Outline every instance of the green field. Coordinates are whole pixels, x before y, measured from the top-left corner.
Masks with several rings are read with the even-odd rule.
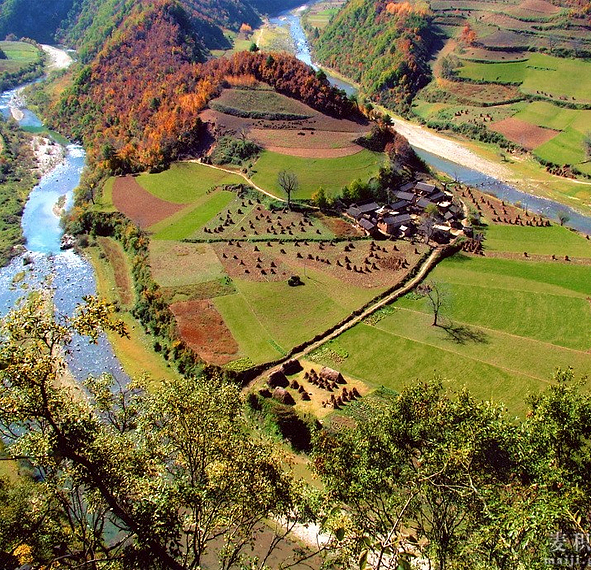
[[[201,164],[184,162],[172,164],[168,170],[155,174],[141,174],[135,180],[145,189],[161,199],[180,204],[190,204],[203,196],[211,189],[217,186],[228,184],[236,184],[245,182],[242,178]]]
[[[295,346],[328,329],[355,309],[361,306],[380,293],[379,289],[368,290],[353,286],[348,286],[324,273],[308,270],[305,275],[301,275],[305,285],[298,287],[289,287],[286,282],[256,282],[236,279],[234,283],[238,291],[236,295],[215,298],[215,304],[239,345],[242,354],[257,363],[276,358],[285,353]]]
[[[190,237],[231,203],[235,198],[235,194],[227,191],[218,190],[210,194],[203,196],[193,204],[174,215],[151,227],[150,231],[154,232],[154,238],[164,240],[181,240]]]
[[[384,385],[397,390],[412,380],[443,376],[455,389],[465,385],[477,396],[505,402],[513,412],[520,413],[524,408],[523,401],[527,394],[541,389],[557,367],[572,366],[578,375],[591,374],[591,312],[587,298],[591,293],[590,267],[523,262],[499,259],[473,258],[461,255],[443,261],[430,277],[441,284],[449,300],[443,319],[448,328],[430,326],[432,319],[424,300],[413,297],[405,297],[393,305],[394,311],[372,324],[361,324],[340,336],[334,345],[343,353],[349,355],[339,367],[342,372],[363,380],[374,386]],[[545,239],[531,240],[543,244]]]
[[[520,83],[522,92],[535,95],[538,91],[550,94],[554,97],[566,97],[568,101],[591,102],[591,62],[580,60],[560,58],[532,52],[527,61],[508,63],[484,63],[466,62],[458,71],[459,77],[490,82],[511,83]]]
[[[10,72],[10,73],[18,71],[25,66],[39,59],[40,53],[36,47],[28,43],[22,42],[12,42],[0,41],[0,48],[6,55],[8,59],[0,60],[0,74],[6,72]]]
[[[340,158],[322,159],[301,158],[265,151],[261,155],[254,168],[255,173],[252,179],[257,185],[281,198],[285,198],[285,195],[277,183],[277,173],[282,170],[294,171],[299,179],[300,189],[293,195],[291,199],[300,200],[309,199],[314,191],[322,186],[328,194],[336,194],[345,186],[354,180],[359,179],[366,181],[377,173],[384,159],[382,154],[372,152],[368,150],[364,150],[356,154]]]
[[[555,255],[561,257],[566,255],[573,257],[591,258],[591,242],[579,234],[568,229],[557,225],[541,228],[521,226],[490,225],[486,231],[486,239],[484,243],[485,250],[516,253],[525,252],[536,255]]]
[[[584,133],[591,128],[591,110],[580,110],[564,108],[559,107],[549,102],[541,101],[535,101],[522,104],[523,108],[519,112],[515,114],[515,118],[528,122],[535,125],[558,130],[564,130],[570,127]]]
[[[569,127],[563,132],[547,142],[535,148],[534,154],[547,161],[557,164],[568,164],[575,165],[579,168],[585,165],[581,165],[587,158],[584,151],[584,134]]]

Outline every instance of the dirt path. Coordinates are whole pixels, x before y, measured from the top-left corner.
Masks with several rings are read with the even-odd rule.
[[[265,190],[257,185],[249,178],[243,173],[239,171],[233,170],[210,164],[205,163],[200,160],[190,160],[186,161],[196,163],[218,170],[231,174],[237,175],[243,178],[250,186],[254,188],[258,191],[274,199],[282,202],[287,203],[287,200],[281,198]]]

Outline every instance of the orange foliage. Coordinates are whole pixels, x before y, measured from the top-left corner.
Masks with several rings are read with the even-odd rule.
[[[471,46],[475,44],[477,37],[476,33],[469,23],[466,23],[460,35],[460,42],[467,46]]]
[[[56,113],[56,120],[62,128],[69,126],[71,135],[84,141],[91,162],[99,162],[114,173],[163,168],[172,160],[198,155],[203,137],[203,127],[199,114],[211,99],[218,95],[227,83],[249,85],[264,82],[286,95],[300,100],[324,112],[337,116],[354,113],[352,105],[345,96],[317,77],[313,69],[287,54],[238,53],[227,59],[212,60],[204,64],[194,63],[196,46],[190,35],[185,32],[178,18],[178,4],[164,0],[119,33],[111,44],[101,52],[92,65],[84,69],[72,88],[64,94]]]

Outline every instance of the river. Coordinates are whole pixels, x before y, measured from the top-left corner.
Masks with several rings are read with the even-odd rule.
[[[511,203],[519,202],[531,212],[544,215],[550,218],[557,219],[559,212],[565,212],[570,218],[567,225],[586,234],[591,234],[591,217],[584,215],[570,207],[549,199],[536,196],[518,189],[490,175],[450,160],[433,152],[423,150],[419,145],[411,144],[419,156],[433,169],[444,173],[458,181],[476,187]],[[269,20],[272,25],[287,26],[291,35],[295,49],[295,56],[315,69],[320,69],[313,61],[308,40],[301,24],[301,13],[309,6],[303,5],[296,9],[283,13],[276,17]],[[327,72],[327,76],[330,82],[337,87],[344,90],[348,95],[354,94],[358,91],[353,85],[333,76]],[[429,132],[429,137],[437,136],[433,133]],[[417,125],[415,130],[424,128]]]
[[[73,192],[78,185],[85,162],[86,154],[82,146],[71,144],[66,147],[64,160],[43,177],[31,193],[25,207],[21,223],[26,241],[26,251],[12,260],[9,265],[0,269],[0,314],[5,316],[28,291],[43,288],[52,290],[56,309],[59,313],[71,315],[84,296],[94,294],[97,289],[92,265],[83,257],[72,251],[60,251],[60,239],[63,233],[53,208],[60,197],[66,196],[66,207],[72,206]],[[67,359],[70,370],[77,380],[82,381],[89,375],[99,375],[106,372],[111,374],[121,383],[127,383],[129,379],[122,369],[106,337],[102,336],[96,345],[89,344],[86,339],[78,337],[73,339]],[[34,113],[25,107],[20,95],[22,88],[17,88],[0,94],[0,112],[5,116],[13,115],[12,109],[21,110],[19,124],[24,127],[40,127],[42,123]]]

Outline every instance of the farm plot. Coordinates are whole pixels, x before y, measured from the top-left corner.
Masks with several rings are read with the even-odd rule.
[[[372,242],[365,240],[350,242],[319,241],[313,242],[304,240],[292,242],[278,241],[245,242],[235,241],[215,243],[213,246],[227,274],[233,279],[240,279],[256,282],[285,282],[292,275],[306,276],[308,271],[329,273],[332,277],[340,282],[342,287],[353,286],[363,289],[388,288],[401,281],[416,264],[427,249],[425,245],[421,244],[415,246],[407,242],[388,243]]]
[[[8,59],[0,59],[0,75],[5,72],[10,73],[17,72],[29,64],[34,62],[40,58],[40,51],[32,44],[24,42],[14,42],[0,41],[0,48],[6,55]]]
[[[499,133],[509,140],[529,150],[532,150],[545,143],[551,140],[559,134],[559,131],[534,125],[513,117],[490,124],[489,128],[494,131]]]
[[[142,228],[144,229],[165,219],[181,210],[184,207],[180,204],[170,202],[157,197],[147,191],[137,183],[135,178],[131,176],[117,177],[113,183],[112,194],[112,198],[114,206]]]
[[[224,90],[220,96],[210,102],[210,108],[201,113],[201,118],[217,136],[226,134],[245,136],[268,150],[282,154],[312,158],[333,158],[352,155],[359,152],[363,149],[353,141],[369,131],[367,124],[344,119],[339,119],[325,115],[300,102],[275,92],[261,83],[249,89],[234,88]]]
[[[565,164],[578,165],[587,159],[584,150],[584,141],[585,135],[579,131],[569,127],[557,136],[535,149],[535,154],[544,160],[558,164]]]
[[[476,63],[466,62],[458,71],[459,75],[465,78],[489,82],[510,83],[519,83],[521,91],[528,94],[543,96],[552,99],[571,101],[583,103],[591,103],[591,63],[580,60],[559,58],[538,53],[532,53],[526,62],[496,63]]]
[[[280,239],[292,240],[297,239],[332,239],[340,234],[331,230],[321,221],[322,217],[315,212],[299,212],[289,210],[285,207],[280,210],[267,206],[261,198],[240,197],[231,202],[228,206],[191,236],[192,239],[250,239],[254,240],[269,239],[273,240]],[[350,229],[350,224],[345,225]]]
[[[364,380],[372,386],[383,385],[398,390],[408,382],[441,376],[454,387],[466,386],[477,396],[505,402],[513,412],[522,413],[524,397],[541,389],[557,367],[573,366],[578,375],[590,374],[591,370],[591,339],[588,334],[591,326],[591,315],[586,298],[591,286],[583,277],[589,267],[542,264],[493,259],[483,259],[457,255],[438,265],[432,276],[446,292],[448,301],[442,327],[431,327],[432,317],[424,300],[411,297],[402,299],[377,316],[341,335],[334,343],[337,354],[346,356],[339,365],[341,372]],[[330,352],[323,362],[331,366]]]
[[[238,351],[238,346],[222,317],[210,300],[173,303],[170,307],[175,316],[181,337],[189,346],[207,362],[219,365],[223,365],[236,358]]]

